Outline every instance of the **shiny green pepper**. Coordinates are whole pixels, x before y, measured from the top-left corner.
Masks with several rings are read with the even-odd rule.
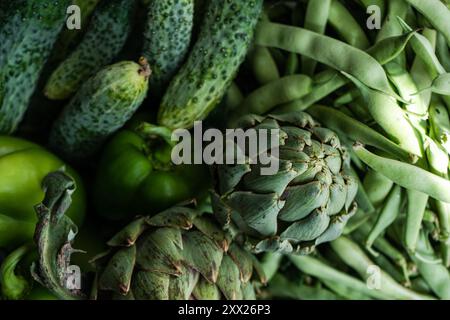
[[[44,193],[41,187],[41,182],[48,173],[63,168],[66,164],[43,148],[33,143],[21,139],[8,136],[0,136],[0,247],[11,250],[24,243],[32,240],[35,229],[37,218],[34,206],[42,201]],[[73,196],[73,203],[69,211],[69,215],[77,225],[81,225],[85,212],[85,193],[80,178],[71,168],[65,167],[66,171],[76,180],[78,186]]]
[[[182,165],[176,166],[171,163],[170,156],[172,147],[170,143],[170,132],[166,132],[166,128],[149,126],[151,132],[147,132],[147,137],[130,130],[122,130],[114,137],[105,148],[100,161],[94,188],[94,202],[100,215],[112,220],[119,220],[140,215],[156,213],[168,208],[179,202],[195,198],[205,193],[209,183],[209,175],[205,167],[198,165]]]

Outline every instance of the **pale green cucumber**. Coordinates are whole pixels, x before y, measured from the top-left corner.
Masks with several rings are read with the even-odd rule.
[[[79,88],[83,82],[96,73],[103,67],[111,63],[122,49],[131,30],[131,21],[135,6],[135,0],[108,0],[100,3],[97,8],[93,16],[86,33],[81,42],[68,58],[61,63],[51,75],[45,87],[44,92],[47,97],[53,100],[61,100],[66,99],[73,95]]]
[[[130,61],[124,61],[107,67],[103,69],[84,83],[80,89],[64,109],[52,128],[50,136],[50,146],[67,160],[77,162],[90,157],[97,151],[106,138],[119,129],[129,120],[145,98],[148,87],[148,79],[151,73],[147,61],[142,58],[138,64]]]

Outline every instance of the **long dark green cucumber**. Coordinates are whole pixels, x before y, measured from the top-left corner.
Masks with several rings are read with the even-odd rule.
[[[93,12],[100,0],[72,0],[72,5],[76,5],[80,8],[81,22],[81,29],[73,29],[64,28],[60,34],[56,43],[50,59],[53,62],[58,63],[65,59],[69,54],[77,45],[82,36],[87,29],[91,17]]]
[[[70,97],[77,91],[82,83],[91,76],[98,72],[104,66],[110,64],[122,49],[131,30],[131,21],[135,6],[135,0],[108,0],[100,3],[94,13],[86,33],[81,42],[72,54],[57,67],[50,77],[44,90],[45,95],[49,98],[55,100],[62,100]]]
[[[35,89],[41,72],[49,56],[58,35],[65,23],[66,11],[70,1],[66,0],[45,1],[37,0],[11,0],[2,2],[2,12],[0,19],[0,133],[13,133],[22,119],[28,106],[31,95]]]
[[[148,59],[153,72],[150,84],[155,91],[159,92],[166,85],[178,70],[182,64],[188,51],[192,34],[194,14],[194,0],[150,0],[147,5],[148,9],[146,27],[144,33],[143,56]]]
[[[50,136],[50,146],[66,159],[73,161],[80,161],[94,154],[106,138],[125,124],[141,104],[146,95],[148,87],[148,79],[151,73],[149,66],[146,60],[142,58],[138,64],[131,61],[125,61],[106,67],[85,82],[63,111],[53,126]]]
[[[208,4],[199,36],[186,62],[171,82],[162,100],[158,117],[159,123],[170,128],[190,128],[195,120],[203,120],[222,98],[235,75],[246,54],[254,33],[255,26],[262,10],[262,0],[211,0]]]

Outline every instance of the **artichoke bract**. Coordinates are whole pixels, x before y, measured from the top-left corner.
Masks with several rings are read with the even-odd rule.
[[[264,275],[255,257],[237,244],[231,234],[224,232],[209,213],[202,214],[197,210],[183,206],[176,206],[151,217],[139,217],[123,229],[107,243],[112,249],[104,256],[98,258],[97,263],[100,267],[97,277],[96,298],[130,299],[143,300],[165,299],[176,300],[199,299],[255,299],[254,283],[264,283]]]
[[[344,225],[356,210],[355,198],[358,186],[354,177],[345,174],[346,161],[347,157],[337,135],[332,131],[319,125],[309,114],[302,112],[295,112],[278,115],[270,115],[266,117],[249,115],[240,119],[237,126],[246,129],[254,128],[258,133],[261,129],[278,130],[278,172],[272,175],[261,175],[263,165],[250,161],[240,164],[219,164],[214,168],[215,189],[212,193],[212,202],[216,218],[224,226],[239,230],[247,236],[248,243],[254,252],[275,251],[284,253],[309,254],[318,244],[334,240],[342,233]],[[276,156],[273,152],[269,156]]]

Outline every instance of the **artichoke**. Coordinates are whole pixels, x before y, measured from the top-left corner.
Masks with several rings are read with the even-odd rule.
[[[212,195],[212,202],[216,218],[224,226],[239,230],[247,236],[247,242],[252,251],[257,252],[269,251],[285,253],[309,254],[318,244],[334,240],[341,234],[346,223],[356,210],[355,198],[358,187],[356,179],[350,175],[345,174],[349,162],[344,148],[340,143],[338,136],[332,131],[319,125],[309,114],[302,112],[294,112],[284,114],[267,116],[247,115],[239,120],[237,126],[246,129],[254,128],[258,133],[261,129],[278,129],[278,149],[279,171],[272,175],[263,175],[261,169],[265,166],[248,160],[237,164],[220,164],[215,166],[214,171],[215,186]],[[268,149],[270,157],[276,156],[269,145]],[[249,155],[244,151],[245,156],[249,160]]]
[[[214,220],[211,214],[200,214],[198,210],[183,206],[176,206],[151,217],[139,217],[114,236],[108,243],[111,248],[107,254],[97,259],[97,264],[101,266],[97,275],[95,295],[93,298],[150,300],[157,299],[183,300],[192,299],[255,299],[255,284],[264,282],[263,272],[254,256],[239,246],[230,233],[226,233]]]

